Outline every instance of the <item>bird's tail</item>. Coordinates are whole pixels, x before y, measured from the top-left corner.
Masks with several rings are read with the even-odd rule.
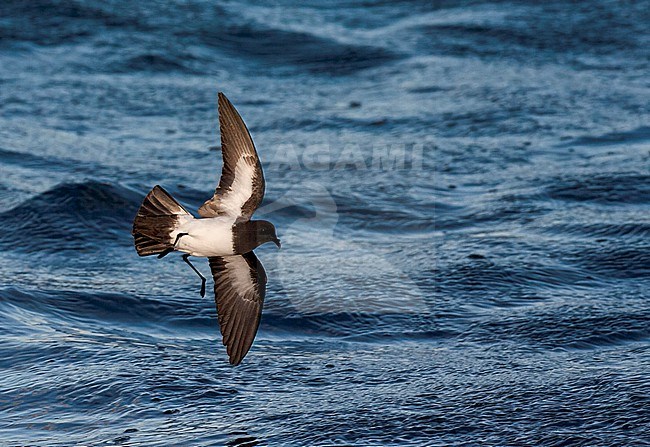
[[[175,242],[173,235],[183,217],[192,215],[161,187],[157,185],[148,193],[138,211],[134,221],[132,232],[137,253],[141,256],[146,256],[158,254],[165,254],[174,249]]]

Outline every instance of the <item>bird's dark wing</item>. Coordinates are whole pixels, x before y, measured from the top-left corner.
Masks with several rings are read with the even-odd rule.
[[[199,214],[203,217],[212,217],[224,215],[232,216],[242,220],[249,220],[263,199],[265,184],[262,168],[254,144],[246,126],[238,112],[223,93],[219,92],[218,96],[221,149],[223,160],[223,165],[221,179],[213,197],[202,205],[199,209]]]
[[[238,255],[223,257],[210,257],[209,261],[214,281],[214,288],[219,324],[223,339],[231,364],[238,365],[248,352],[255,338],[260,322],[265,294],[267,278],[263,266],[252,251],[242,255]]]

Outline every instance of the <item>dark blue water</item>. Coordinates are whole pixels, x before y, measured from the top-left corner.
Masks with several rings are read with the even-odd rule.
[[[371,1],[160,1],[156,2],[4,0],[0,5],[0,441],[2,446],[138,445],[148,446],[359,445],[497,446],[642,446],[650,443],[650,1],[531,2]],[[213,299],[200,299],[198,279],[177,256],[141,260],[133,249],[129,228],[141,199],[154,184],[161,184],[193,210],[211,195],[219,174],[216,92],[227,93],[249,125],[265,167],[268,193],[259,215],[274,221],[284,246],[257,250],[270,278],[260,333],[244,364],[232,369],[221,345]],[[207,274],[207,262],[196,263]]]

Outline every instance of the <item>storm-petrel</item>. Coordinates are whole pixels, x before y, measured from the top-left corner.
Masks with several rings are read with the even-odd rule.
[[[214,289],[219,325],[231,364],[238,365],[249,351],[259,327],[267,280],[264,268],[253,252],[255,248],[267,242],[273,242],[280,248],[280,243],[273,224],[265,220],[249,220],[262,201],[265,187],[262,168],[253,142],[246,126],[238,112],[221,91],[218,95],[219,117],[223,163],[221,179],[212,198],[204,203],[197,211],[202,218],[196,218],[160,186],[155,186],[145,198],[136,215],[132,232],[137,253],[141,256],[157,255],[161,258],[173,251],[184,251],[183,260],[201,277],[201,296],[205,295],[205,279],[189,260],[189,256],[208,257],[214,281]]]

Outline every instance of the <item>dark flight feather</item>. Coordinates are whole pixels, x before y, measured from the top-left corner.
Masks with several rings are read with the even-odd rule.
[[[218,95],[219,116],[221,140],[221,151],[223,160],[222,175],[213,197],[202,205],[199,209],[199,214],[203,217],[215,217],[221,215],[232,215],[242,220],[248,220],[260,204],[264,195],[265,183],[262,168],[253,141],[245,124],[237,111],[221,91]],[[236,168],[238,162],[248,164],[252,169],[252,178],[243,180],[252,182],[252,194],[243,197],[231,188],[236,184]]]
[[[214,281],[215,298],[220,328],[231,364],[238,365],[249,351],[255,338],[260,323],[265,295],[267,279],[264,268],[252,251],[247,254],[224,257],[210,257],[209,261]]]

